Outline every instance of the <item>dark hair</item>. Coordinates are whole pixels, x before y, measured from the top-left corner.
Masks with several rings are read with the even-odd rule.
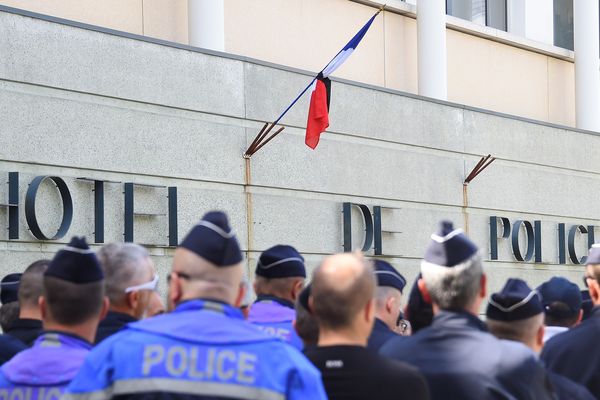
[[[545,326],[557,326],[570,328],[576,324],[579,317],[579,312],[573,312],[567,304],[563,302],[554,302],[545,306]]]
[[[5,304],[0,307],[0,326],[5,333],[19,317],[19,302],[11,302],[6,304]]]
[[[415,280],[411,289],[405,312],[405,317],[411,324],[413,334],[422,329],[430,326],[433,320],[433,312],[432,305],[424,300],[418,286],[418,280],[422,278],[420,273]]]
[[[96,316],[101,312],[104,295],[104,281],[100,281],[84,284],[77,284],[53,277],[49,276],[45,276],[43,281],[44,291],[43,295],[47,303],[48,311],[52,320],[60,324],[67,325],[76,325],[87,321]]]
[[[43,259],[35,262],[28,266],[21,277],[18,292],[18,301],[21,306],[26,305],[33,307],[37,307],[39,298],[43,292],[43,276],[51,261]]]
[[[295,329],[298,335],[302,340],[305,346],[313,346],[317,345],[319,336],[319,329],[316,318],[297,300],[295,307],[296,312]]]
[[[375,279],[372,266],[357,257],[363,263],[364,267],[361,272],[348,287],[344,289],[340,289],[336,282],[332,281],[321,274],[322,265],[315,270],[314,275],[311,294],[313,299],[313,312],[318,321],[320,326],[324,326],[333,330],[348,327],[352,322],[355,317],[362,309],[373,297],[375,286]]]

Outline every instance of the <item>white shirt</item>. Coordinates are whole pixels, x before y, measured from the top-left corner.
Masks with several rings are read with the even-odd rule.
[[[545,343],[551,338],[556,335],[564,332],[568,330],[570,328],[565,327],[555,326],[546,326],[545,328],[543,342]]]

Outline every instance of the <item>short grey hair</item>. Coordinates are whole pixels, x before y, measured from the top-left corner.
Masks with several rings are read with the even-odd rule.
[[[97,255],[104,273],[106,294],[111,304],[121,304],[126,297],[125,288],[144,283],[145,276],[147,275],[147,270],[144,266],[144,261],[150,257],[148,251],[143,247],[134,243],[111,243],[103,246],[98,252]]]
[[[376,286],[374,294],[374,298],[376,303],[376,307],[379,308],[384,307],[386,302],[389,297],[401,297],[402,293],[401,291],[395,288],[388,286]]]
[[[421,266],[421,271],[423,279],[433,302],[437,304],[442,310],[463,310],[469,307],[475,301],[480,290],[481,278],[483,274],[482,256],[478,253],[462,263],[450,268],[422,261]]]

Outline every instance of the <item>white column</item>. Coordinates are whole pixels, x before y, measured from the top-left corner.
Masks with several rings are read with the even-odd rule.
[[[578,128],[600,132],[600,76],[599,27],[599,4],[597,0],[574,0],[574,39],[575,61],[575,89],[576,111],[576,122]]]
[[[219,51],[225,51],[224,28],[224,0],[188,0],[188,21],[189,43],[192,46],[204,48]]]
[[[445,100],[447,99],[447,61],[446,38],[446,24],[445,1],[441,0],[419,0],[417,4],[417,29],[418,51],[418,90],[420,95]]]

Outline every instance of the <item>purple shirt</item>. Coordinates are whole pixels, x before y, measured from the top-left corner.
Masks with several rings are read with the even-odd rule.
[[[293,322],[296,316],[294,309],[285,305],[278,299],[264,297],[260,298],[251,306],[248,317],[248,321],[255,325],[269,335],[277,337],[290,344],[300,350],[304,347],[301,340],[297,335],[293,326]]]
[[[93,346],[82,338],[65,333],[53,332],[44,332],[34,343],[32,347],[18,354],[0,368],[0,398],[21,398],[26,399],[31,398],[58,399],[65,388],[75,376],[79,370],[85,358]]]

